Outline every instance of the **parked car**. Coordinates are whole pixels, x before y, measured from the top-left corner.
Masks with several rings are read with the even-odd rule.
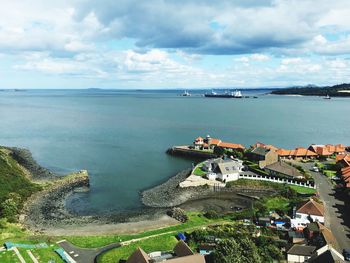
[[[319,168],[315,166],[313,167],[312,167],[311,171],[318,172],[319,172]]]
[[[343,254],[344,258],[346,261],[350,261],[350,249],[343,249]]]

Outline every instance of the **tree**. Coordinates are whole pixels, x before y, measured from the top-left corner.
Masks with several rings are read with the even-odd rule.
[[[215,146],[213,150],[213,153],[218,156],[223,156],[225,153],[225,149],[219,146]]]
[[[230,239],[226,239],[220,242],[217,248],[213,254],[214,260],[215,263],[257,263],[262,262],[256,246],[248,237],[242,237],[244,238]]]

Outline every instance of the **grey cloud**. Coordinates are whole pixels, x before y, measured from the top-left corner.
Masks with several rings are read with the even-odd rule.
[[[81,19],[92,12],[96,15],[98,19],[108,30],[108,37],[119,39],[125,37],[136,39],[137,47],[160,48],[180,48],[192,53],[219,54],[231,54],[252,53],[270,49],[293,47],[303,44],[313,38],[317,31],[315,24],[318,20],[321,13],[325,11],[324,1],[320,2],[319,6],[315,6],[313,1],[302,1],[269,0],[259,1],[250,0],[222,1],[197,1],[193,0],[187,1],[164,0],[144,1],[126,0],[114,1],[109,0],[101,2],[88,1],[78,4],[76,18]],[[219,29],[211,26],[212,21],[221,25]]]

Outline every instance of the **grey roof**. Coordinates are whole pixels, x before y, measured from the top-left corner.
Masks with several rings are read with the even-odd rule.
[[[278,162],[271,164],[265,167],[265,169],[266,169],[280,173],[291,177],[304,177],[302,173],[297,169],[290,165],[282,161],[278,161]]]
[[[264,156],[270,151],[270,150],[263,147],[257,147],[250,152],[253,153],[257,155]]]
[[[344,262],[344,258],[340,257],[340,255],[336,253],[335,253],[334,249],[328,249],[323,253],[314,258],[312,258],[308,261],[310,262],[317,263],[325,263],[323,262],[332,263]]]
[[[303,232],[289,231],[288,232],[288,236],[291,238],[304,238],[304,234]]]
[[[180,240],[176,245],[174,249],[174,252],[177,257],[182,257],[192,255],[194,254],[192,250],[190,248],[184,241]]]
[[[310,256],[315,252],[316,248],[315,246],[296,245],[295,245],[293,245],[289,250],[287,253],[288,254],[297,255],[306,256]]]
[[[127,259],[126,263],[149,263],[150,258],[141,248],[137,248],[139,249],[135,250],[133,254]]]

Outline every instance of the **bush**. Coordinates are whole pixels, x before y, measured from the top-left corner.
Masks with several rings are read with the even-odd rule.
[[[210,219],[216,219],[220,217],[220,216],[217,212],[213,210],[210,210],[208,211],[203,215],[207,218]]]
[[[188,217],[184,210],[180,208],[176,207],[173,208],[167,212],[168,215],[173,218],[183,223],[187,221],[188,219]]]

